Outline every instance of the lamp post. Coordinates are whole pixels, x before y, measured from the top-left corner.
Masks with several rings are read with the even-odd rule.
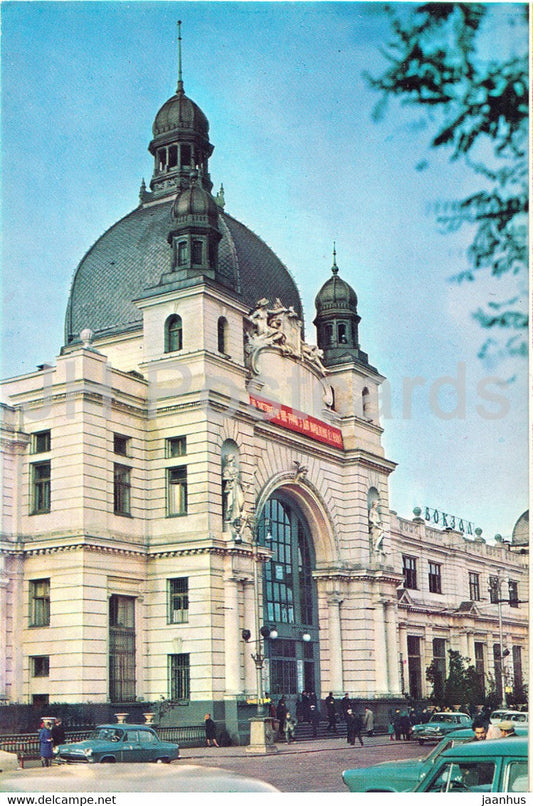
[[[255,637],[252,641],[251,631],[247,629],[242,630],[242,638],[247,643],[252,642],[255,646],[255,651],[251,653],[256,669],[256,682],[257,710],[256,717],[250,720],[250,744],[245,750],[256,753],[273,753],[278,752],[273,740],[273,729],[270,717],[265,715],[264,700],[263,671],[265,659],[264,646],[265,639],[270,638],[275,639],[278,634],[275,627],[261,626],[261,604],[259,588],[259,574],[258,569],[263,561],[259,549],[259,525],[255,519],[249,518],[247,523],[252,539],[255,624]],[[239,539],[235,542],[242,542],[242,529],[239,529]],[[269,530],[264,538],[268,541],[272,539]]]
[[[495,584],[489,587],[492,603],[497,604],[498,610],[498,621],[500,657],[500,668],[499,672],[501,692],[502,702],[502,707],[507,707],[507,698],[504,659],[510,654],[508,648],[504,649],[503,642],[503,626],[502,603],[509,603],[510,600],[502,598],[502,579],[499,574],[494,578]]]

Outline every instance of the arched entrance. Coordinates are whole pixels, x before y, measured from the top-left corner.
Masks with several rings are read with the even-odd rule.
[[[265,564],[263,575],[263,620],[266,625],[277,627],[278,638],[265,642],[266,665],[265,688],[275,701],[284,694],[290,708],[294,708],[297,697],[303,690],[320,695],[320,679],[318,617],[316,585],[311,573],[315,566],[315,556],[309,527],[303,514],[294,499],[281,490],[276,490],[265,503],[259,521],[259,541],[271,549],[273,555],[271,561]]]

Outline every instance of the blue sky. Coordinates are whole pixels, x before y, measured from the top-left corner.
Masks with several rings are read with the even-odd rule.
[[[497,531],[508,537],[517,518],[527,507],[527,362],[509,359],[490,366],[475,357],[485,337],[469,315],[492,294],[506,294],[484,280],[459,288],[448,280],[465,266],[469,232],[440,235],[433,214],[435,203],[477,190],[479,180],[462,166],[428,149],[432,129],[418,110],[393,107],[379,124],[371,119],[378,97],[364,84],[363,71],[378,74],[385,63],[380,51],[389,31],[380,3],[70,2],[6,2],[2,3],[2,280],[3,378],[33,370],[37,364],[54,361],[63,342],[63,323],[71,279],[78,262],[102,232],[137,205],[140,180],[152,177],[152,159],[147,150],[156,111],[175,91],[177,76],[176,21],[182,18],[184,90],[206,113],[215,150],[209,164],[215,190],[224,183],[227,211],[264,238],[294,274],[303,297],[308,341],[314,341],[314,296],[330,273],[334,239],[340,273],[358,293],[361,347],[390,383],[390,406],[384,397],[384,442],[388,457],[400,464],[390,479],[391,507],[409,518],[414,506],[432,506],[474,522],[489,540]],[[523,49],[516,28],[503,22],[513,8],[505,3],[487,41],[488,49]],[[426,171],[414,167],[427,158]]]

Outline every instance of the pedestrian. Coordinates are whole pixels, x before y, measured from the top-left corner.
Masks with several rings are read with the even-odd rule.
[[[389,723],[388,729],[388,733],[390,741],[394,741],[394,734],[395,732],[393,720],[391,719]]]
[[[320,719],[320,713],[318,708],[314,705],[310,705],[310,717],[313,735],[314,738],[316,738],[318,734],[318,730]]]
[[[344,721],[347,722],[347,713],[349,709],[352,709],[352,703],[347,692],[344,696],[341,700],[341,709]]]
[[[282,696],[278,702],[276,710],[276,717],[278,721],[278,735],[280,740],[284,738],[286,716],[288,712],[284,696]]]
[[[374,732],[374,714],[370,708],[366,707],[364,714],[364,727],[366,731],[368,737],[372,737]]]
[[[289,744],[296,741],[294,737],[297,721],[291,716],[290,712],[287,712],[285,722],[285,734],[286,742]]]
[[[411,732],[411,724],[410,719],[408,714],[405,710],[401,715],[400,720],[401,735],[403,740],[409,740]]]
[[[63,725],[62,720],[58,718],[53,726],[51,730],[52,738],[54,747],[65,743],[66,739],[64,726]]]
[[[361,734],[363,727],[363,718],[360,716],[354,713],[352,708],[348,709],[346,714],[347,736],[347,742],[353,746],[355,743],[355,738],[358,738],[361,746],[363,746],[363,742]]]
[[[310,723],[310,700],[309,695],[307,691],[302,691],[302,700],[303,718],[305,722]]]
[[[474,732],[474,738],[470,741],[482,741],[487,739],[487,726],[484,720],[477,716],[472,723],[472,729]]]
[[[44,767],[50,767],[53,757],[53,743],[51,727],[51,722],[41,722],[41,727],[39,731],[39,741],[41,765]]]
[[[395,737],[396,741],[400,741],[402,737],[401,732],[401,714],[399,709],[396,709],[392,718],[394,729]]]
[[[516,737],[517,735],[515,731],[515,726],[511,720],[507,720],[499,723],[499,729],[501,734],[501,738],[507,738]]]
[[[206,746],[212,746],[219,747],[216,737],[216,725],[211,716],[208,712],[204,718],[205,722],[206,742]]]
[[[328,720],[327,731],[332,731],[337,734],[337,717],[335,705],[335,700],[331,691],[325,701],[326,705],[327,715]]]

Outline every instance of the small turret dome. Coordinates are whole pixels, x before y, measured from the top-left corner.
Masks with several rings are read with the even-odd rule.
[[[338,268],[334,264],[332,276],[324,284],[318,293],[315,299],[315,305],[317,314],[334,309],[349,310],[356,312],[358,300],[354,289],[338,275]]]
[[[209,125],[207,118],[198,105],[188,98],[182,90],[178,90],[176,94],[166,101],[156,115],[152,129],[154,138],[156,139],[171,132],[194,132],[208,139]]]
[[[216,226],[218,215],[218,207],[211,193],[204,188],[198,181],[198,172],[193,172],[191,176],[191,183],[188,188],[179,193],[172,207],[172,216],[178,223],[187,219],[192,221],[199,218],[203,220],[207,219],[212,226]]]

